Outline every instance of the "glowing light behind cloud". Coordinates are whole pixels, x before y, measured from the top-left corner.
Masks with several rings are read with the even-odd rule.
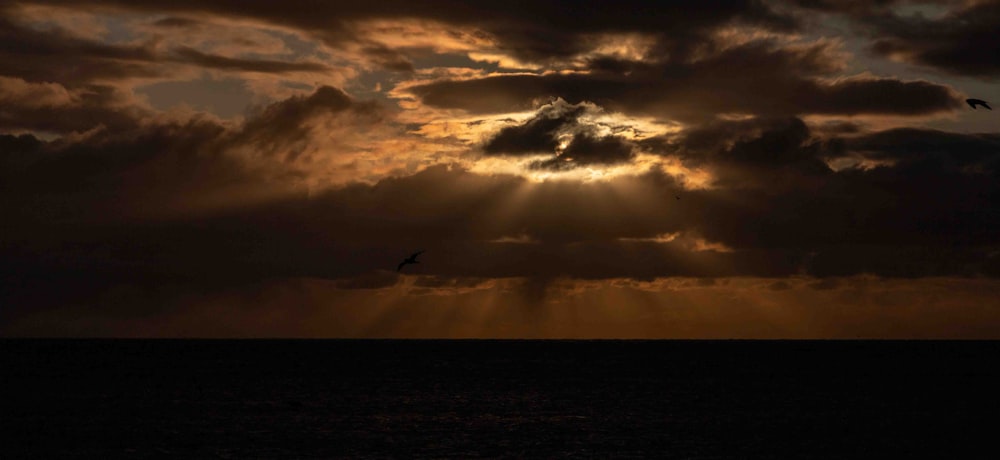
[[[545,4],[421,2],[401,8],[385,2],[285,4],[246,2],[235,12],[227,2],[31,1],[0,6],[0,208],[6,217],[0,252],[11,290],[0,290],[1,333],[380,337],[975,337],[996,335],[997,311],[996,169],[999,140],[990,113],[961,105],[964,98],[1000,99],[988,82],[998,67],[963,52],[990,21],[991,4],[905,5],[873,10],[856,2],[725,2],[658,5],[639,16],[623,5],[566,10]],[[418,247],[428,250],[425,263],[396,274],[395,263]]]

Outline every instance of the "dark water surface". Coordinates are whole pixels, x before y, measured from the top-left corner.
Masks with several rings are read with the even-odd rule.
[[[998,458],[999,342],[589,341],[30,340],[0,340],[0,458],[142,458],[171,456],[177,458],[595,457],[742,458]]]

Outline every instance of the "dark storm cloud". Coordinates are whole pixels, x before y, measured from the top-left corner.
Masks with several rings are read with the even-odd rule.
[[[845,155],[844,140],[836,138],[822,138],[813,134],[811,129],[799,118],[769,118],[763,117],[743,120],[718,120],[688,129],[674,139],[650,138],[641,142],[642,147],[650,152],[677,156],[690,166],[708,166],[715,170],[717,183],[723,186],[733,186],[738,183],[769,184],[775,180],[809,181],[832,172],[823,159]]]
[[[995,32],[1000,26],[1000,2],[991,1],[961,2],[933,1],[912,3],[935,4],[947,12],[941,16],[929,17],[925,14],[902,13],[892,10],[892,6],[906,4],[900,1],[861,2],[849,1],[799,1],[800,6],[835,13],[844,13],[873,40],[871,50],[877,54],[955,74],[990,78],[1000,76],[1000,63],[992,57],[1000,54],[1000,40]]]
[[[443,81],[419,85],[409,89],[426,104],[439,107],[464,109],[473,112],[501,112],[524,109],[537,99],[561,97],[572,103],[590,101],[617,111],[702,121],[719,113],[736,112],[775,116],[801,114],[830,114],[849,115],[872,114],[925,115],[955,110],[961,106],[961,97],[947,86],[925,81],[904,81],[893,78],[857,77],[825,81],[816,77],[834,74],[839,65],[828,43],[822,43],[796,48],[784,47],[765,41],[736,46],[697,61],[656,63],[602,60],[594,62],[594,71],[587,74],[506,75],[456,81]]]
[[[21,25],[4,16],[0,9],[0,75],[16,77],[35,82],[55,82],[71,87],[92,84],[96,81],[117,80],[131,78],[166,78],[176,73],[177,69],[169,66],[186,65],[203,68],[278,74],[294,72],[321,72],[331,70],[327,66],[314,62],[295,62],[225,57],[206,53],[186,47],[160,51],[155,40],[135,45],[117,45],[81,38],[59,29],[39,30]]]
[[[892,7],[901,5],[912,4],[945,4],[950,0],[917,0],[913,1],[909,0],[792,0],[787,2],[803,9],[810,13],[818,11],[829,13],[842,13],[857,17],[869,16],[875,14],[883,14],[889,11]]]
[[[807,263],[809,273],[819,277],[835,277],[839,274],[871,273],[886,277],[903,278],[938,277],[952,277],[997,276],[989,272],[989,263],[988,250],[973,247],[921,246],[855,246],[832,248],[819,253]]]
[[[84,85],[71,91],[54,84],[34,86],[19,79],[4,79],[0,76],[0,130],[26,130],[38,132],[60,133],[88,131],[98,126],[116,131],[133,127],[144,117],[151,115],[149,110],[131,104],[127,95],[112,87],[104,85]]]
[[[5,195],[8,200],[3,207],[4,218],[16,223],[9,227],[11,237],[30,238],[35,225],[46,225],[55,222],[101,222],[133,215],[145,207],[164,208],[172,200],[191,198],[195,193],[222,183],[246,183],[247,178],[241,176],[241,164],[214,151],[225,136],[225,129],[209,120],[193,120],[185,123],[139,127],[123,132],[100,131],[80,141],[63,140],[36,144],[34,151],[3,155],[5,160],[0,177],[7,184]]]
[[[755,1],[716,1],[652,6],[646,3],[605,8],[586,8],[554,2],[541,2],[512,9],[505,3],[422,2],[420,7],[397,2],[330,6],[331,11],[311,5],[299,12],[294,5],[234,4],[223,2],[128,4],[113,1],[97,3],[162,12],[253,17],[276,24],[289,25],[328,41],[354,40],[373,63],[399,71],[413,71],[413,65],[404,52],[361,38],[343,24],[367,19],[424,18],[480,28],[493,36],[501,49],[525,60],[547,61],[581,53],[596,45],[592,34],[640,32],[653,38],[656,44],[641,61],[624,61],[605,56],[592,57],[589,75],[506,76],[458,82],[440,82],[413,88],[426,104],[485,112],[495,112],[525,109],[534,100],[561,96],[572,102],[590,101],[618,110],[693,119],[720,112],[735,111],[774,115],[813,113],[854,115],[867,113],[922,115],[958,108],[959,98],[945,86],[919,81],[905,82],[889,78],[858,78],[824,83],[815,77],[832,75],[841,68],[830,43],[786,48],[763,39],[735,47],[720,44],[710,34],[720,27],[738,23],[783,30],[794,28],[794,21]],[[94,56],[76,51],[82,71],[73,72],[74,78],[90,76],[139,75],[155,73],[146,62],[164,58],[147,47],[121,48],[106,47]],[[196,50],[178,49],[169,54],[185,63],[223,69],[266,72],[321,71],[321,63],[247,60],[208,55]],[[57,67],[49,62],[33,72],[6,72],[38,81],[42,70]],[[103,67],[106,53],[135,56],[118,58]],[[83,48],[99,46],[88,43]]]
[[[469,224],[484,219],[496,220],[489,202],[501,202],[515,188],[525,186],[524,180],[511,177],[493,178],[438,167],[410,177],[387,180],[373,186],[352,186],[309,198],[298,196],[272,203],[227,211],[221,215],[159,222],[121,222],[119,217],[105,215],[102,222],[81,223],[36,221],[28,227],[22,218],[4,238],[4,273],[85,273],[84,279],[129,273],[128,279],[179,279],[226,286],[232,283],[252,283],[263,278],[312,277],[345,279],[342,288],[377,288],[394,284],[394,275],[379,272],[393,269],[400,256],[419,244],[428,249],[420,271],[439,278],[420,280],[418,286],[463,287],[467,284],[440,281],[444,278],[526,277],[548,279],[563,275],[599,279],[614,273],[646,279],[659,275],[695,273],[702,276],[720,276],[745,272],[780,274],[796,271],[797,257],[749,251],[738,254],[707,253],[693,262],[684,247],[643,242],[623,243],[616,240],[616,234],[636,234],[637,223],[651,233],[662,218],[610,211],[619,206],[599,198],[606,190],[588,190],[569,184],[553,184],[540,191],[510,222],[491,229]],[[545,240],[543,245],[498,245],[489,241],[521,227]],[[545,206],[549,201],[563,203],[564,211]],[[601,215],[583,211],[597,207]],[[765,266],[756,266],[761,260],[770,262]]]
[[[828,85],[820,84],[815,86],[815,95],[806,96],[802,106],[805,113],[816,113],[851,115],[872,114],[895,115],[925,115],[952,111],[961,106],[959,95],[947,86],[926,81],[903,81],[892,78],[865,77],[843,80]]]
[[[199,25],[201,22],[195,19],[179,17],[167,17],[154,22],[153,25],[157,27],[170,28],[186,28]]]
[[[381,269],[389,270],[414,247],[427,247],[427,259],[420,269],[432,276],[582,278],[685,276],[784,276],[797,273],[822,275],[867,272],[886,276],[970,275],[980,273],[989,253],[984,248],[997,245],[994,229],[1000,217],[984,203],[961,203],[968,195],[987,191],[996,200],[994,181],[975,181],[958,171],[947,175],[922,194],[926,181],[888,168],[840,173],[822,180],[818,189],[800,189],[777,182],[769,189],[687,191],[680,202],[671,197],[676,185],[660,173],[623,178],[616,184],[541,183],[533,185],[513,176],[481,176],[441,165],[408,177],[387,179],[373,185],[354,185],[308,197],[298,196],[200,218],[136,225],[105,215],[105,224],[66,223],[58,228],[40,217],[30,226],[16,216],[4,248],[20,248],[6,260],[74,267],[127,268],[133,272],[230,280],[296,276],[350,278]],[[732,252],[702,251],[694,254],[680,242],[662,243],[640,239],[671,232],[692,232],[734,248]],[[523,204],[501,220],[494,214],[517,189],[532,187]],[[531,245],[494,244],[501,236],[524,234],[540,243]],[[632,189],[634,196],[617,198],[610,190]],[[42,256],[57,247],[59,258],[46,260]],[[20,236],[22,244],[9,244]]]
[[[780,28],[782,20],[755,2],[699,2],[685,15],[674,4],[606,10],[539,2],[513,9],[507,3],[362,3],[297,9],[294,4],[183,2],[118,6],[188,14],[239,14],[334,37],[337,21],[385,17],[426,18],[480,27],[501,38],[499,48],[532,60],[559,59],[587,48],[585,37],[596,32],[646,31],[659,35],[649,59],[631,61],[604,56],[590,59],[583,74],[515,75],[430,83],[412,89],[426,104],[487,112],[523,109],[542,98],[564,97],[571,103],[542,110],[523,124],[503,128],[483,144],[485,154],[550,153],[553,157],[535,167],[562,169],[579,165],[627,162],[636,147],[711,170],[719,179],[712,189],[683,190],[681,183],[657,169],[600,182],[547,181],[539,184],[517,176],[475,174],[454,166],[433,166],[411,174],[309,192],[284,182],[310,173],[295,167],[320,119],[336,124],[341,116],[378,122],[380,111],[330,86],[262,108],[236,128],[204,116],[172,121],[129,111],[91,80],[162,74],[164,62],[238,71],[317,71],[311,64],[232,59],[189,50],[157,52],[154,45],[107,45],[3,22],[0,73],[35,83],[55,80],[73,91],[67,103],[42,105],[23,98],[0,109],[0,126],[7,130],[92,131],[46,143],[32,136],[0,136],[0,211],[5,223],[0,238],[0,266],[5,304],[32,304],[32,296],[51,292],[53,306],[124,282],[144,287],[191,283],[211,289],[250,285],[262,280],[303,277],[336,279],[339,289],[376,289],[399,285],[395,264],[418,247],[428,249],[414,287],[422,289],[469,289],[471,280],[521,276],[539,293],[558,277],[651,279],[664,276],[837,276],[864,273],[887,276],[996,276],[1000,201],[996,137],[904,129],[863,134],[858,127],[813,132],[795,113],[924,115],[953,110],[961,101],[949,87],[928,82],[871,77],[832,79],[843,67],[830,43],[794,46],[772,41],[724,44],[705,39],[707,32],[736,18]],[[677,138],[654,139],[637,146],[620,137],[603,135],[581,121],[584,101],[623,111],[705,122],[726,111],[758,115],[746,121],[695,123]],[[374,45],[364,53],[388,66],[407,70],[405,53]],[[881,160],[884,166],[833,170],[824,162],[832,158]],[[229,199],[231,191],[247,193],[278,188],[268,199]],[[243,149],[273,161],[259,165],[230,152]],[[223,204],[204,209],[199,200],[218,196]],[[330,16],[324,8],[340,8],[343,14]],[[535,244],[500,244],[521,239]]]
[[[607,136],[595,137],[588,134],[577,134],[560,154],[560,158],[582,165],[589,164],[610,164],[628,162],[633,156],[631,144],[621,138],[614,136]]]
[[[905,262],[901,256],[913,252],[926,254],[929,248],[939,248],[938,253],[946,260],[944,248],[953,248],[957,258],[963,250],[982,258],[986,247],[998,244],[991,231],[1000,221],[1000,213],[996,212],[997,189],[989,175],[952,170],[940,170],[940,162],[923,162],[892,167],[880,167],[869,170],[851,169],[812,178],[805,183],[788,174],[787,183],[799,183],[794,187],[782,187],[775,182],[770,188],[750,188],[730,191],[741,199],[734,203],[713,203],[720,206],[705,210],[705,220],[712,223],[701,228],[705,237],[735,247],[825,248],[835,254],[848,247],[884,247],[887,259],[870,252],[870,258],[863,256],[837,259],[843,270],[865,270],[866,265],[872,265],[874,273],[889,274],[907,271],[904,267],[913,266],[914,272],[931,272]],[[893,265],[895,272],[884,266]]]
[[[570,106],[563,104],[553,104],[542,108],[536,115],[522,124],[503,128],[483,145],[483,151],[488,154],[501,154],[512,155],[546,153],[554,152],[558,145],[558,138],[561,129],[573,125],[586,108],[582,106]]]
[[[371,272],[362,274],[354,277],[338,280],[335,285],[340,289],[380,289],[394,286],[399,282],[400,274],[386,270],[376,270]]]
[[[996,160],[1000,152],[1000,133],[990,133],[966,134],[915,128],[897,128],[857,137],[849,141],[849,148],[862,152],[869,157],[879,159],[889,159],[905,162],[924,161],[932,157],[937,157],[959,168]]]
[[[558,171],[566,171],[580,166],[593,165],[609,165],[628,162],[634,158],[632,143],[616,136],[604,136],[596,137],[587,133],[574,135],[564,150],[551,159],[537,160],[528,166],[533,169],[542,169]]]
[[[443,280],[524,276],[540,287],[559,277],[598,279],[626,277],[645,280],[666,276],[839,276],[861,273],[898,277],[996,275],[997,227],[1000,222],[997,180],[960,169],[943,170],[929,177],[894,167],[832,172],[806,181],[787,180],[801,174],[791,170],[767,184],[685,192],[683,201],[672,198],[679,185],[661,172],[619,177],[610,183],[530,182],[520,177],[478,175],[453,167],[435,166],[414,175],[384,179],[373,185],[356,184],[312,194],[288,194],[276,200],[241,205],[218,212],[134,220],[127,207],[157,208],[160,203],[235,183],[260,184],[256,173],[211,154],[228,136],[206,123],[134,136],[134,146],[89,140],[89,150],[73,146],[75,155],[48,153],[44,160],[11,172],[10,165],[47,149],[71,148],[48,145],[29,137],[0,136],[5,172],[0,203],[7,230],[0,236],[0,272],[8,286],[1,295],[6,304],[19,307],[101,299],[100,293],[122,283],[138,286],[192,285],[207,290],[252,285],[263,280],[301,277],[338,279],[342,289],[375,289],[398,284],[393,267],[416,247],[427,248],[417,288],[459,288],[467,284]],[[684,241],[657,242],[653,236],[678,232],[729,245],[731,252],[693,251]],[[793,121],[757,136],[765,140],[779,131],[793,139],[802,139]],[[537,244],[496,244],[494,240],[523,234]],[[142,164],[160,164],[157,175],[144,175]],[[153,186],[163,195],[142,191]],[[8,318],[21,310],[4,310]],[[516,207],[507,200],[520,196]],[[56,284],[61,290],[41,289]]]
[[[5,170],[10,170],[23,168],[27,164],[33,161],[33,157],[43,147],[43,142],[34,137],[33,135],[25,134],[20,135],[0,134],[0,165],[3,165]],[[11,187],[11,183],[6,180],[0,184],[0,190],[4,190]],[[4,173],[0,172],[0,177],[5,177]]]
[[[362,53],[369,57],[378,65],[385,69],[400,72],[413,72],[415,68],[412,62],[402,54],[384,45],[375,43],[366,45],[362,49]]]
[[[790,30],[796,27],[793,17],[776,12],[759,0],[721,0],[656,3],[640,0],[617,1],[613,7],[603,2],[570,2],[556,1],[530,2],[511,7],[510,2],[499,0],[472,2],[441,0],[414,2],[402,0],[321,4],[302,0],[277,3],[261,2],[235,2],[230,0],[130,2],[115,0],[95,0],[83,4],[112,5],[119,8],[177,13],[205,13],[223,16],[247,17],[297,28],[314,34],[332,44],[356,39],[346,23],[374,19],[429,19],[453,25],[474,27],[485,31],[496,40],[499,48],[523,60],[538,61],[567,57],[586,50],[593,44],[587,38],[598,33],[639,32],[659,36],[662,48],[676,54],[688,51],[709,32],[721,26],[737,23],[781,30]],[[392,59],[384,62],[390,67],[408,70],[404,60]],[[50,1],[44,3],[80,6],[80,2]],[[370,48],[374,57],[384,56],[386,49]]]
[[[162,72],[151,67],[147,64],[155,59],[151,46],[139,45],[113,45],[96,42],[72,36],[58,29],[43,31],[21,26],[3,16],[4,11],[0,9],[0,75],[19,77],[29,81],[56,82],[68,85],[86,84],[101,79],[114,79],[128,77],[159,77]]]
[[[768,289],[776,291],[783,291],[791,289],[792,287],[788,282],[782,281],[776,281],[768,285]]]
[[[174,54],[179,62],[196,65],[200,67],[247,71],[278,74],[284,73],[305,71],[318,72],[331,70],[328,66],[313,62],[291,62],[255,59],[237,59],[203,53],[188,47],[179,47],[174,50]]]
[[[257,193],[261,189],[281,187],[281,176],[295,173],[285,161],[264,170],[229,152],[252,142],[254,148],[295,146],[300,141],[301,131],[285,132],[281,129],[306,124],[313,118],[357,111],[367,118],[374,107],[350,100],[339,90],[324,87],[309,97],[292,98],[266,108],[239,129],[228,128],[209,118],[198,117],[183,121],[155,120],[108,128],[86,135],[44,142],[31,135],[0,135],[0,211],[6,226],[0,238],[0,276],[4,281],[0,302],[17,307],[2,312],[5,317],[35,306],[118,302],[107,297],[123,290],[138,293],[120,304],[151,311],[191,293],[211,292],[269,277],[316,272],[315,267],[299,271],[292,260],[281,258],[278,271],[258,265],[269,251],[283,252],[283,243],[266,248],[258,238],[291,236],[263,229],[275,227],[263,213],[253,218],[259,229],[247,231],[249,214],[238,218],[207,218],[195,211],[199,198],[223,192]],[[379,288],[391,284],[388,276],[370,276],[358,271],[359,278],[344,281],[343,288]],[[219,243],[227,247],[197,267],[181,268]],[[239,201],[239,193],[227,199]]]
[[[420,276],[414,281],[414,286],[423,287],[431,287],[435,288],[442,287],[476,287],[482,285],[486,280],[474,278],[455,278],[436,276]]]
[[[229,128],[208,117],[197,117],[183,121],[160,121],[150,120],[110,127],[79,138],[65,138],[50,142],[15,138],[5,140],[0,175],[10,195],[6,211],[14,219],[44,222],[48,216],[70,221],[98,221],[128,217],[158,208],[170,207],[220,188],[243,188],[249,190],[266,186],[268,174],[292,174],[293,170],[257,171],[228,151],[245,147],[265,157],[280,156],[279,160],[290,164],[300,154],[312,120],[342,114],[371,123],[378,122],[377,108],[370,103],[356,102],[336,88],[322,87],[310,96],[296,96],[264,108],[237,129]]]
[[[993,229],[998,225],[995,136],[892,130],[843,138],[834,154],[799,118],[764,118],[711,124],[689,130],[669,145],[649,143],[642,148],[676,156],[747,180],[723,180],[717,189],[685,191],[683,200],[672,199],[681,186],[660,172],[620,177],[611,183],[531,182],[512,176],[483,176],[439,165],[412,176],[389,178],[372,185],[353,185],[308,195],[294,193],[276,201],[246,205],[218,214],[161,217],[151,222],[135,218],[162,207],[172,208],[221,187],[257,187],[268,179],[222,151],[243,145],[274,152],[295,152],[313,118],[342,114],[379,118],[374,106],[352,100],[339,90],[325,87],[308,96],[294,97],[262,109],[236,130],[204,118],[105,130],[77,139],[43,142],[29,136],[0,138],[6,230],[2,246],[8,273],[30,266],[37,272],[128,272],[133,276],[165,276],[234,282],[270,277],[321,277],[355,279],[344,286],[388,286],[390,276],[364,278],[364,274],[390,269],[415,247],[427,247],[436,262],[422,267],[430,277],[580,277],[584,278],[681,276],[780,276],[804,272],[820,275],[862,273],[907,276],[989,273],[987,255],[998,243]],[[512,135],[507,144],[551,147],[552,129],[569,129],[574,137],[561,154],[576,163],[624,161],[630,152],[621,140],[595,137],[578,123],[580,107],[554,104],[512,132],[533,142]],[[821,160],[830,156],[852,155],[897,161],[896,166],[831,171]],[[655,242],[655,236],[679,232],[723,244],[734,252],[693,251],[680,242]],[[501,218],[494,211],[512,208],[505,201],[520,189],[523,201]],[[538,243],[530,245],[493,243],[520,235]],[[553,126],[533,125],[555,119]]]
[[[483,151],[489,155],[529,155],[549,153],[558,154],[552,158],[534,162],[530,167],[540,169],[565,170],[588,164],[611,164],[627,162],[634,157],[632,143],[618,136],[596,134],[597,126],[579,121],[586,112],[598,109],[583,104],[570,106],[560,99],[542,107],[535,115],[520,125],[510,126],[501,129],[483,145]],[[563,149],[559,148],[562,136],[569,140]]]
[[[915,273],[964,273],[982,269],[984,248],[998,244],[990,229],[1000,224],[995,179],[1000,166],[1000,152],[993,134],[962,134],[923,130],[889,130],[845,138],[822,138],[813,134],[800,120],[751,119],[710,124],[689,131],[669,142],[653,139],[642,144],[646,150],[680,156],[684,162],[713,169],[720,189],[705,193],[687,192],[679,205],[697,206],[697,225],[704,237],[737,248],[775,247],[825,250],[831,253],[817,260],[814,274],[870,272],[896,276],[911,276]],[[824,160],[850,157],[877,160],[890,164],[869,169],[849,168],[834,172]],[[852,257],[834,257],[842,248],[868,247],[873,260],[861,255],[865,250],[851,250]],[[946,248],[955,248],[955,257],[945,256]],[[942,257],[936,266],[932,253]],[[979,258],[979,266],[969,261]]]
[[[563,58],[586,52],[593,45],[584,37],[588,34],[606,32],[642,32],[658,38],[658,53],[678,56],[690,54],[700,43],[704,42],[708,33],[721,26],[738,23],[776,30],[791,30],[797,26],[791,17],[781,15],[768,8],[763,2],[749,1],[675,2],[654,5],[646,1],[617,3],[613,8],[581,8],[580,4],[557,2],[536,2],[536,12],[529,8],[523,11],[509,12],[504,20],[477,22],[471,24],[482,27],[498,38],[502,49],[521,59],[532,61],[543,61],[555,58]]]
[[[780,194],[800,187],[808,190],[824,182],[833,172],[825,161],[847,155],[843,139],[818,136],[800,119],[793,117],[772,118],[762,117],[742,120],[718,120],[690,128],[671,138],[653,137],[639,142],[640,149],[646,152],[679,158],[687,167],[708,168],[713,172],[715,185],[724,189],[750,189],[771,188],[773,194]]]
[[[286,159],[293,160],[307,147],[306,142],[311,128],[306,122],[315,117],[351,110],[355,116],[365,118],[372,122],[377,122],[380,117],[377,106],[371,103],[355,101],[339,89],[327,86],[322,86],[309,96],[294,96],[286,100],[269,105],[249,119],[236,137],[239,143],[250,145],[256,150],[271,153],[286,152]]]
[[[782,122],[765,130],[757,138],[737,140],[721,157],[722,160],[741,164],[767,168],[786,167],[811,176],[830,173],[830,169],[819,157],[825,153],[822,142],[813,140],[809,128],[799,119],[793,118]]]

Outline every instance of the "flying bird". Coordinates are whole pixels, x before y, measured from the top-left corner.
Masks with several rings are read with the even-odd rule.
[[[410,264],[418,264],[417,257],[425,251],[421,250],[411,255],[400,263],[397,268],[398,273],[405,265]]]
[[[681,198],[680,195],[675,195],[675,199],[678,200],[682,199]]]
[[[982,100],[976,99],[971,99],[971,98],[966,100],[967,104],[972,108],[975,110],[977,105],[980,105],[984,107],[989,110],[993,110],[992,109],[988,104],[987,102]]]

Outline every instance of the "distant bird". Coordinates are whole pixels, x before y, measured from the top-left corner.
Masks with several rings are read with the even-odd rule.
[[[418,264],[417,257],[426,251],[422,250],[413,254],[400,263],[397,268],[398,273],[405,265],[410,264]]]
[[[966,101],[969,106],[975,110],[977,105],[980,105],[984,107],[989,110],[993,110],[992,109],[988,104],[987,102],[982,100],[976,99],[967,99]]]
[[[675,199],[678,200],[682,199],[681,198],[680,195],[675,195]]]

